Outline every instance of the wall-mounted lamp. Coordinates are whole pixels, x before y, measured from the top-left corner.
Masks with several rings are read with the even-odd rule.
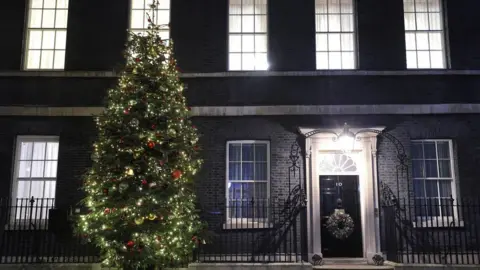
[[[342,131],[339,135],[338,133],[337,137],[333,139],[338,143],[341,149],[346,152],[350,151],[354,149],[355,140],[356,135],[352,132],[351,133],[350,128],[347,123],[345,123]]]

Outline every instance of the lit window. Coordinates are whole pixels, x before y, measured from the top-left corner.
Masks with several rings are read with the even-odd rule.
[[[148,22],[148,16],[152,17],[153,22],[161,28],[159,34],[162,39],[169,39],[170,7],[170,0],[158,0],[158,5],[155,9],[153,15],[152,12],[151,5],[153,4],[153,0],[132,0],[131,12],[131,16],[130,27],[133,32],[138,33],[144,33],[147,31],[149,23]]]
[[[354,19],[354,13],[353,0],[315,0],[315,7],[316,33],[316,63],[317,69],[355,69],[355,42]]]
[[[67,30],[68,6],[68,0],[31,0],[28,9],[28,23],[26,48],[25,69],[64,69],[65,59],[66,40]]]
[[[13,184],[13,197],[16,201],[16,205],[21,208],[25,208],[25,211],[19,211],[15,214],[17,219],[25,219],[30,205],[30,200],[33,196],[35,203],[35,212],[32,213],[34,219],[45,219],[48,214],[47,208],[52,207],[54,203],[56,188],[58,157],[59,146],[58,137],[43,137],[19,136],[17,139],[15,159],[15,174]]]
[[[428,68],[426,69],[441,68],[445,68],[444,26],[442,16],[442,8],[440,0],[404,0],[404,12],[405,34],[406,46],[407,68],[415,69]]]
[[[229,5],[229,70],[268,70],[267,47],[267,0],[230,0]]]
[[[269,170],[270,150],[269,141],[231,141],[227,143],[227,192],[226,196],[227,200],[227,217],[231,223],[250,222],[266,222],[268,215],[269,189],[269,183],[270,177]]]
[[[413,184],[415,196],[415,212],[417,216],[432,219],[432,218],[447,217],[452,221],[452,217],[456,216],[451,200],[456,198],[455,185],[455,175],[453,161],[452,141],[448,140],[421,140],[419,141],[412,141],[412,146],[411,150],[413,175]]]

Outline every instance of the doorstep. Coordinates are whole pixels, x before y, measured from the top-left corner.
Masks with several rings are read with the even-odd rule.
[[[259,270],[311,270],[313,266],[309,263],[191,263],[188,268],[190,270],[206,270],[210,269],[217,270],[248,270],[250,269]]]
[[[387,265],[393,266],[395,270],[472,270],[476,269],[476,270],[480,269],[480,265],[456,265],[428,264],[420,264],[422,263],[414,264],[410,264],[398,263],[387,261],[384,263]]]
[[[361,258],[325,258],[323,261],[324,264],[320,266],[314,266],[313,269],[334,269],[338,270],[343,269],[347,270],[350,269],[355,269],[372,270],[379,269],[392,270],[396,269],[393,266],[389,265],[378,266],[374,265],[370,265],[367,263],[367,259]]]

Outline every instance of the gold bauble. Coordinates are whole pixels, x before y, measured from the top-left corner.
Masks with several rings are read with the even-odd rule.
[[[151,222],[152,221],[156,219],[156,215],[152,213],[151,212],[148,216],[148,218]]]
[[[134,173],[133,169],[129,168],[126,170],[126,173],[127,175],[132,176],[134,175]]]
[[[144,218],[143,217],[139,217],[134,220],[136,225],[140,225],[144,223]]]

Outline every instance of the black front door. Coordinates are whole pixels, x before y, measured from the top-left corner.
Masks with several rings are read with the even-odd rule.
[[[343,176],[337,175],[320,176],[320,181],[321,225],[321,242],[322,252],[324,257],[363,257],[361,220],[360,203],[358,176],[354,175]],[[350,215],[354,222],[354,228],[352,233],[347,239],[338,239],[331,234],[326,227],[326,222],[329,217],[335,210],[335,209],[343,208],[345,212]]]

